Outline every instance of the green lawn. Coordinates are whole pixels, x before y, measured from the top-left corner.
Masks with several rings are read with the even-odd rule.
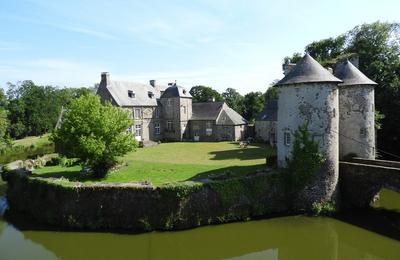
[[[251,145],[244,149],[240,148],[237,143],[221,142],[204,142],[192,143],[179,142],[175,143],[165,143],[157,146],[146,148],[141,148],[134,152],[132,152],[122,158],[123,161],[128,163],[128,166],[121,168],[119,171],[108,174],[101,182],[126,182],[149,181],[155,185],[159,185],[164,183],[197,179],[224,174],[229,174],[233,175],[250,173],[265,167],[265,161],[266,155],[275,153],[274,149],[262,144]],[[80,181],[86,183],[92,183],[96,181],[79,176],[80,166],[69,167],[52,166],[39,169],[34,171],[35,174],[39,174],[44,177],[63,177],[73,181]]]
[[[49,140],[49,134],[45,134],[40,137],[41,136],[32,136],[26,137],[22,139],[15,140],[14,139],[13,144],[17,146],[18,145],[26,147],[32,146],[30,145],[40,146],[51,143]]]

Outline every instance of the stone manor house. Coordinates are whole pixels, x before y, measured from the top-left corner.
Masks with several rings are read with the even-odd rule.
[[[131,114],[135,124],[129,129],[138,141],[146,142],[163,140],[170,141],[237,141],[244,138],[247,130],[247,121],[240,115],[223,102],[209,102],[193,103],[189,91],[175,83],[170,83],[166,86],[157,85],[155,80],[150,80],[149,84],[144,84],[129,82],[124,82],[111,80],[109,73],[105,72],[101,74],[101,80],[97,92],[103,102],[110,101],[113,105],[121,107],[128,110]]]

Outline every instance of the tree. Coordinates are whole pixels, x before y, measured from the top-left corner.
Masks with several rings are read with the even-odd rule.
[[[277,100],[279,96],[279,92],[278,88],[273,86],[274,84],[271,85],[264,94],[264,97],[265,103],[266,105],[269,101],[276,100]]]
[[[136,147],[136,142],[132,135],[126,131],[133,124],[133,120],[129,118],[129,113],[117,107],[114,107],[109,103],[102,105],[99,97],[93,94],[87,94],[71,102],[64,113],[61,126],[52,133],[51,138],[55,143],[61,154],[71,158],[79,158],[84,165],[90,166],[95,176],[99,178],[104,177],[111,168],[116,165],[118,156],[122,156]]]
[[[8,123],[6,107],[7,101],[4,92],[2,88],[0,88],[0,149],[2,149],[10,144],[10,141],[7,134],[7,130],[9,122]]]
[[[223,99],[221,95],[215,90],[210,87],[199,85],[191,88],[190,93],[191,94],[193,98],[193,102],[207,102],[213,99],[215,99],[215,101],[222,101]]]
[[[262,93],[260,92],[250,92],[244,96],[244,102],[243,100],[244,108],[244,117],[251,122],[254,122],[256,115],[262,111],[264,107],[264,97]]]
[[[244,97],[234,89],[232,88],[227,88],[225,92],[222,93],[222,96],[227,105],[240,114],[243,114],[243,105]]]

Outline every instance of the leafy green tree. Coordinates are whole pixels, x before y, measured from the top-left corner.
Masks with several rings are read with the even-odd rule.
[[[2,149],[10,144],[10,141],[8,137],[7,130],[9,122],[8,123],[6,107],[7,102],[6,97],[2,88],[0,88],[0,149]]]
[[[270,86],[264,94],[264,97],[265,103],[266,105],[269,101],[276,100],[277,100],[279,96],[279,91],[277,87],[274,87],[273,85],[271,86]]]
[[[225,101],[229,107],[230,107],[240,114],[243,114],[243,105],[244,97],[237,92],[236,89],[231,88],[227,88],[225,92],[222,93],[222,96]]]
[[[190,93],[191,94],[193,98],[193,102],[205,102],[215,99],[215,101],[223,101],[223,99],[220,93],[210,87],[204,86],[198,85],[200,86],[195,86],[191,88]]]
[[[244,108],[244,117],[251,122],[254,122],[255,120],[256,115],[262,111],[264,107],[264,95],[260,92],[250,92],[244,96],[244,102],[243,100]]]
[[[117,158],[135,149],[137,144],[132,134],[127,133],[127,129],[133,124],[133,120],[129,118],[129,113],[117,107],[114,107],[109,103],[102,105],[99,97],[93,94],[87,94],[71,102],[63,116],[62,122],[61,126],[52,133],[51,137],[62,154],[70,158],[79,158],[83,164],[91,167],[95,176],[100,178],[105,176],[110,169],[118,163]]]

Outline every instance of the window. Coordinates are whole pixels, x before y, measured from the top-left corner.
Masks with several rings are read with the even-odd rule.
[[[158,135],[160,134],[160,124],[159,123],[155,123],[155,134]]]
[[[183,106],[183,113],[186,114],[186,106]]]
[[[172,105],[171,99],[168,99],[167,101],[167,105],[170,106]]]
[[[211,136],[212,134],[212,122],[208,121],[206,123],[206,136]]]
[[[135,136],[141,136],[141,125],[135,125]]]
[[[167,121],[167,129],[168,131],[172,131],[173,130],[173,126],[172,121]]]
[[[160,116],[160,112],[159,108],[155,108],[155,118],[159,118]]]
[[[140,109],[134,109],[134,118],[136,119],[140,119],[141,118],[140,113]]]
[[[149,91],[148,92],[148,96],[149,98],[153,98],[154,96],[153,92]]]
[[[128,96],[131,98],[135,98],[135,94],[132,90],[128,90]]]
[[[286,131],[284,134],[284,143],[286,146],[290,146],[291,142],[291,135],[289,131]]]

